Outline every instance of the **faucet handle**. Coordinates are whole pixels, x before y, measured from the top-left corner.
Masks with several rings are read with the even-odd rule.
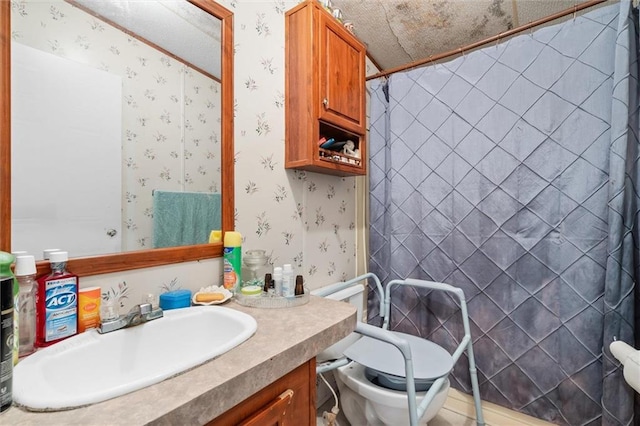
[[[142,303],[137,306],[140,315],[143,315],[151,313],[153,308],[151,303]]]
[[[118,310],[113,300],[103,300],[101,304],[101,309],[100,316],[101,321],[104,322],[112,321],[116,320],[119,316]]]
[[[141,303],[149,303],[152,305],[152,309],[158,308],[159,304],[159,299],[157,295],[153,293],[148,293],[147,295],[142,298]]]

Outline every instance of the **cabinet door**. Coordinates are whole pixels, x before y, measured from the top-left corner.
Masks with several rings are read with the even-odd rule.
[[[294,393],[291,389],[288,389],[264,407],[255,413],[249,418],[238,425],[239,426],[283,426],[289,424],[293,424],[293,420],[288,409],[291,403]]]
[[[320,88],[320,119],[358,133],[364,133],[365,113],[364,91],[365,85],[365,49],[340,23],[331,16],[325,13],[320,13],[319,38],[320,44],[319,48],[320,62],[319,78]]]
[[[238,425],[245,421],[250,425],[271,426],[277,425],[290,426],[310,426],[316,424],[316,370],[315,357],[295,369],[208,423],[207,426],[221,426]]]

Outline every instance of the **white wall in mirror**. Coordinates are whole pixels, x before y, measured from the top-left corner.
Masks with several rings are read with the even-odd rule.
[[[122,251],[153,248],[153,190],[217,193],[221,191],[220,174],[220,108],[221,92],[219,82],[164,53],[159,51],[62,0],[33,1],[13,0],[12,5],[12,43],[26,45],[89,66],[118,77],[122,80],[122,148],[121,168],[122,218]],[[71,252],[73,257],[97,253]],[[67,243],[63,239],[57,246],[65,248]],[[20,249],[14,243],[12,250]],[[76,177],[83,180],[91,177]]]
[[[12,77],[12,163],[24,166],[12,168],[12,230],[14,249],[40,254],[45,249],[63,246],[71,253],[85,253],[89,255],[119,251],[121,246],[121,134],[122,112],[121,77],[29,47],[15,43],[12,50],[12,66],[15,71]],[[80,181],[77,176],[91,176]]]

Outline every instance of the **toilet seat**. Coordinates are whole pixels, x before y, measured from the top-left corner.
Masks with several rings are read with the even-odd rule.
[[[394,382],[405,378],[405,364],[403,355],[396,347],[389,343],[366,336],[361,338],[344,351],[344,356],[366,367],[388,375],[388,379]],[[449,374],[453,367],[454,361],[452,356],[442,347],[423,338],[400,332],[391,332],[396,336],[409,342],[412,356],[415,380],[424,382],[431,381]]]
[[[364,374],[367,379],[374,384],[384,388],[389,389],[406,392],[407,390],[407,381],[405,377],[400,377],[379,371],[368,367],[364,367]],[[430,379],[414,379],[414,387],[416,392],[426,392],[436,380]]]

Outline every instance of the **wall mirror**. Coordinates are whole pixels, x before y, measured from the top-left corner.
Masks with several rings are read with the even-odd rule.
[[[222,256],[222,244],[196,244],[203,238],[187,231],[205,218],[213,229],[234,229],[233,140],[233,13],[211,0],[172,0],[152,2],[141,0],[16,0],[0,3],[0,87],[1,107],[0,145],[2,166],[0,170],[0,250],[11,251],[26,249],[40,259],[42,248],[59,248],[70,251],[69,269],[80,275],[91,275]],[[62,230],[66,240],[48,234],[53,228]],[[38,262],[39,271],[47,270],[46,262]]]

